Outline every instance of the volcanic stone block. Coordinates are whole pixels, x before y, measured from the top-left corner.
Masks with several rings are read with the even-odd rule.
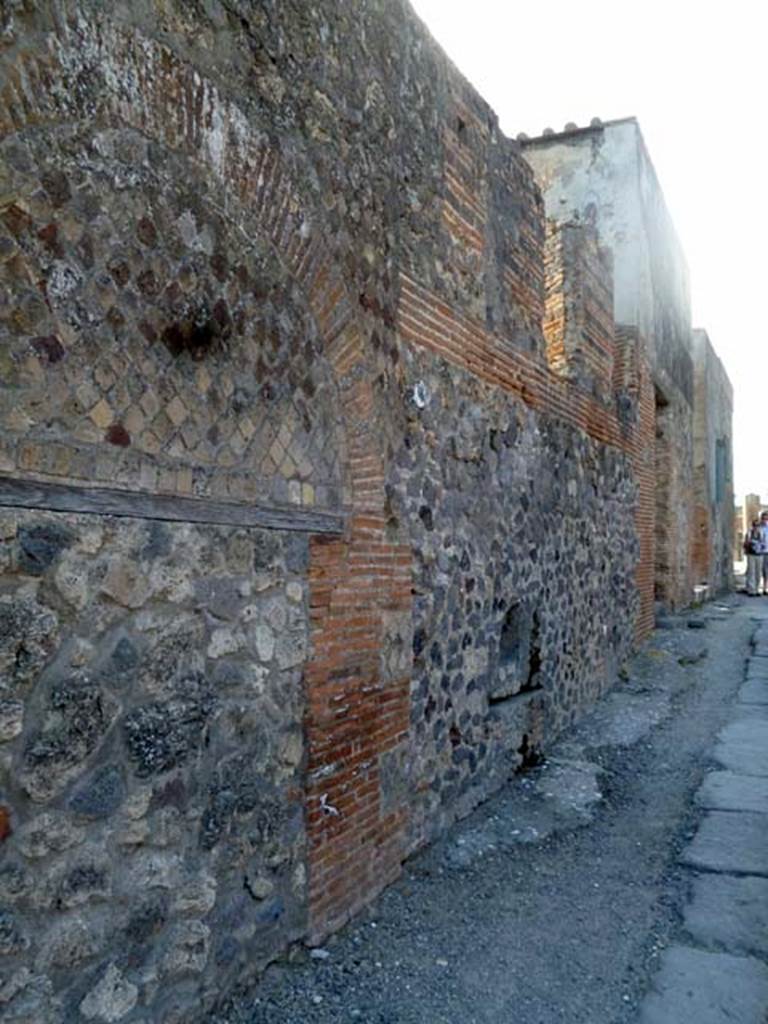
[[[79,815],[92,819],[107,818],[116,811],[125,797],[125,784],[122,770],[119,765],[109,765],[99,770],[91,777],[83,782],[69,800],[69,807]]]
[[[206,717],[205,707],[200,702],[179,699],[161,703],[146,704],[132,711],[124,721],[123,728],[128,755],[133,764],[137,777],[144,778],[164,772],[185,762],[198,745]]]
[[[41,576],[54,562],[58,556],[72,541],[72,533],[63,526],[50,523],[21,527],[18,534],[19,548],[19,569],[31,575]]]
[[[21,688],[31,683],[38,675],[56,644],[58,637],[58,618],[52,610],[44,607],[28,596],[2,596],[0,600],[0,693],[14,695]]]
[[[102,688],[90,682],[72,678],[53,686],[48,701],[48,714],[42,729],[32,736],[25,748],[19,778],[20,783],[35,801],[44,801],[56,794],[76,775],[81,771],[84,763],[97,748],[117,714],[117,704]]]

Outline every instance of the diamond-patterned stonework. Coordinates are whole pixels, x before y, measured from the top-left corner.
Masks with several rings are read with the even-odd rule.
[[[261,239],[247,236],[235,211],[225,216],[221,196],[211,195],[206,181],[189,162],[129,130],[105,130],[95,135],[73,128],[41,132],[32,139],[10,138],[0,148],[0,359],[0,433],[5,435],[2,457],[26,472],[149,490],[333,507],[342,502],[344,454],[336,387],[302,291]]]

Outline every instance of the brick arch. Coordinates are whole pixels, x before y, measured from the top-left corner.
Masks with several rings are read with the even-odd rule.
[[[307,746],[306,820],[309,843],[309,904],[311,933],[317,938],[342,922],[396,876],[405,848],[406,812],[402,786],[382,787],[382,774],[390,780],[402,769],[402,753],[408,730],[408,658],[392,657],[391,650],[409,650],[411,549],[386,541],[383,455],[375,434],[376,403],[363,335],[343,274],[322,235],[321,225],[303,205],[288,164],[276,146],[250,124],[245,114],[194,68],[151,39],[121,32],[115,25],[61,17],[44,50],[20,52],[5,70],[7,83],[0,95],[0,136],[86,117],[98,124],[129,127],[193,159],[221,183],[223,200],[246,212],[245,230],[257,231],[272,247],[304,292],[317,323],[342,404],[350,487],[345,499],[346,531],[339,540],[312,538],[310,578],[312,654],[306,666]]]

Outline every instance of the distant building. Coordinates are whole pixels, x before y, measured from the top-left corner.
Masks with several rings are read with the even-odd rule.
[[[745,525],[751,524],[752,520],[760,516],[762,509],[761,499],[759,495],[754,493],[747,494],[744,500],[744,519]]]

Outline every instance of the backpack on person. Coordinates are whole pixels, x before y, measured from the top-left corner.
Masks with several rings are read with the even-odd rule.
[[[745,554],[759,555],[763,553],[763,549],[762,538],[759,532],[752,530],[745,539],[744,550]]]

